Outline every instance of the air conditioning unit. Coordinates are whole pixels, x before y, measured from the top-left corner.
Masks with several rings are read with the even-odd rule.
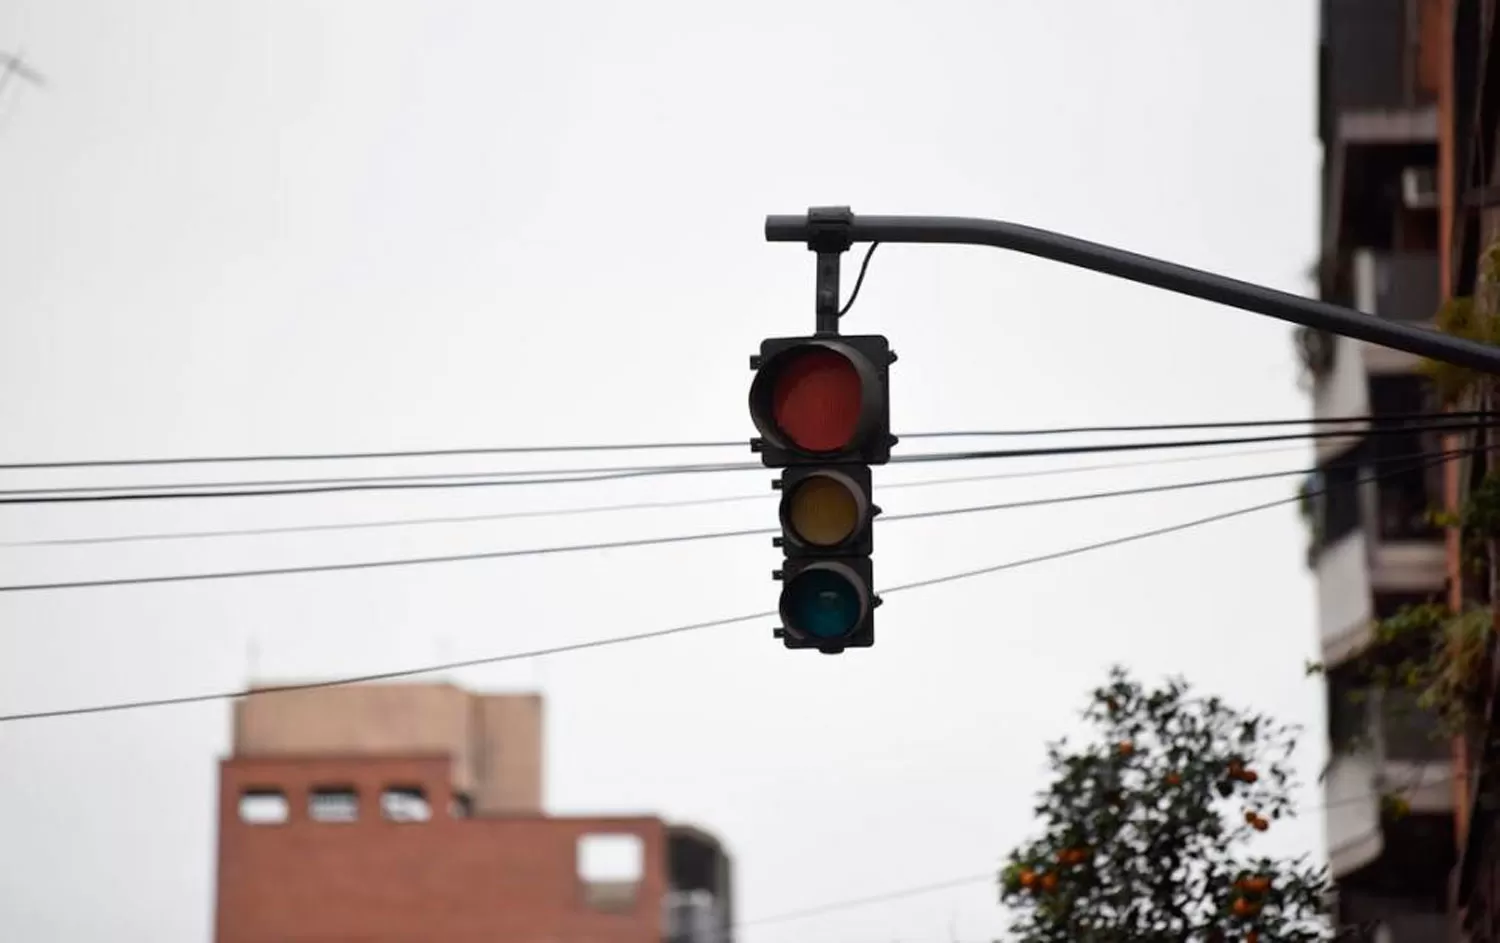
[[[1410,167],[1403,170],[1401,179],[1403,203],[1407,209],[1424,210],[1437,208],[1439,201],[1436,169],[1432,167]]]

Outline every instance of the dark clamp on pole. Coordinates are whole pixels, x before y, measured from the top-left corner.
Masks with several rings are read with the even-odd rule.
[[[850,207],[814,207],[808,211],[808,248],[817,254],[815,298],[816,334],[839,334],[840,267],[841,256],[852,247],[851,233],[854,215]]]

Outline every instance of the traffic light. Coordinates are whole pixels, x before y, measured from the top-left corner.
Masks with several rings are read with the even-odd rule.
[[[776,633],[788,648],[814,648],[830,654],[873,645],[873,610],[881,603],[872,586],[873,519],[881,512],[872,499],[871,465],[888,463],[895,439],[889,432],[888,369],[896,358],[884,336],[822,336],[766,339],[750,367],[756,371],[749,396],[751,416],[761,436],[750,442],[767,468],[779,468],[781,535],[774,540],[786,557],[775,577],[782,581],[779,609],[783,625]]]

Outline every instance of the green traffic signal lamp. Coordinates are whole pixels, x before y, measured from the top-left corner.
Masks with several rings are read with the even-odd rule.
[[[761,454],[764,466],[773,468],[809,462],[886,464],[896,440],[889,433],[888,370],[895,357],[885,336],[822,336],[766,339],[762,344],[760,354],[751,358],[751,367],[757,371],[749,392],[750,413],[761,437],[751,440],[751,448]]]
[[[788,648],[815,648],[827,654],[838,654],[847,648],[870,647],[874,644],[873,612],[882,602],[874,593],[871,562],[868,557],[845,558],[788,560],[784,568],[776,574],[783,582],[778,608],[783,624],[776,634]]]

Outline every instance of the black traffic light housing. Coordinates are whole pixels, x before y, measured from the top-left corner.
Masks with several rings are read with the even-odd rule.
[[[874,610],[883,602],[873,589],[872,561],[868,556],[818,559],[789,559],[774,574],[784,585],[777,606],[783,625],[773,633],[788,649],[816,649],[826,654],[838,654],[849,648],[871,647],[874,643]],[[820,578],[825,580],[823,587],[834,581],[853,590],[846,598],[854,610],[850,615],[848,632],[821,635],[809,625],[800,624],[796,607],[818,591]]]
[[[773,486],[781,491],[779,514],[782,534],[772,540],[786,558],[773,575],[783,583],[778,608],[783,624],[774,634],[789,648],[814,649],[830,654],[874,645],[874,611],[882,602],[873,590],[873,522],[881,509],[873,503],[871,465],[888,463],[896,438],[889,433],[889,367],[896,359],[884,335],[840,336],[834,333],[766,339],[750,364],[756,372],[749,394],[750,413],[760,435],[750,442],[766,467],[782,469]]]
[[[780,478],[773,482],[773,488],[782,493],[778,512],[783,535],[773,538],[773,545],[786,550],[789,560],[805,555],[812,557],[868,557],[873,551],[873,520],[882,510],[872,502],[872,479],[870,467],[862,465],[789,467],[782,470]],[[796,519],[797,500],[805,488],[815,488],[824,485],[841,489],[851,496],[855,521],[854,528],[840,540],[819,542],[815,537],[799,532]]]
[[[896,440],[889,432],[889,365],[897,359],[886,337],[878,335],[850,336],[818,335],[809,337],[770,338],[763,341],[759,355],[752,356],[750,364],[757,373],[750,390],[750,412],[761,437],[751,440],[751,450],[760,454],[765,467],[778,468],[810,462],[886,464]],[[842,447],[819,452],[800,447],[777,425],[775,405],[777,379],[800,358],[824,352],[840,356],[859,378],[860,398],[857,422],[851,440]]]

